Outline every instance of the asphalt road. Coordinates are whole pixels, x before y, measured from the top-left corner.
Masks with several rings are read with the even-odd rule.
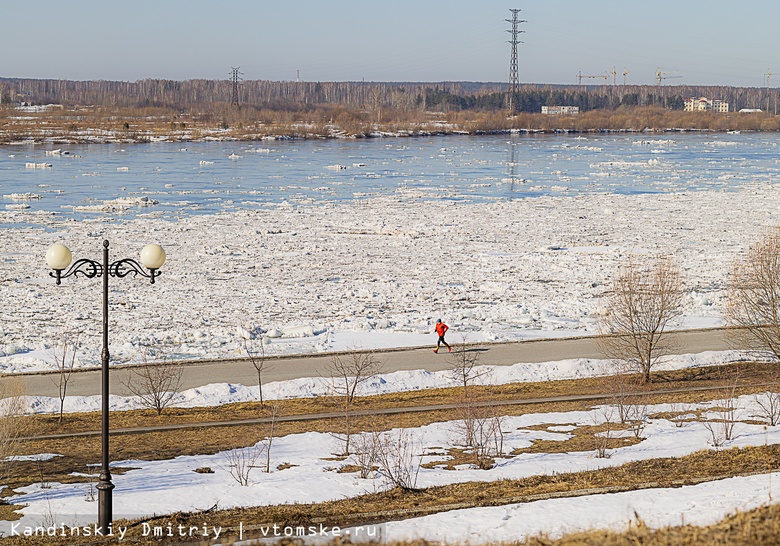
[[[543,362],[577,358],[603,358],[594,336],[560,339],[532,340],[508,343],[487,343],[474,345],[473,350],[479,351],[479,363],[489,365],[510,365],[520,362]],[[205,361],[185,363],[180,389],[184,390],[213,383],[231,383],[249,385],[256,385],[257,378],[255,370],[248,361],[232,360],[228,361]],[[263,383],[306,377],[328,376],[328,367],[333,355],[304,355],[300,356],[268,358],[263,377]],[[376,358],[382,363],[383,372],[419,369],[434,371],[450,368],[452,363],[445,351],[435,354],[429,348],[417,348],[375,351]],[[728,349],[725,329],[707,329],[676,332],[669,334],[676,337],[677,352],[681,354]],[[100,395],[101,375],[99,370],[73,372],[66,391],[69,396]],[[22,376],[27,395],[58,397],[58,377],[54,374],[26,374]],[[129,394],[125,386],[132,371],[130,368],[118,367],[111,370],[110,393],[124,395]],[[0,381],[8,381],[8,377],[2,377]]]

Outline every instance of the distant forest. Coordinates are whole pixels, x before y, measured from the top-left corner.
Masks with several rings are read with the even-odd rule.
[[[411,111],[432,110],[449,112],[467,110],[490,111],[505,109],[509,106],[509,85],[504,83],[442,82],[437,83],[399,82],[308,82],[249,80],[238,83],[238,103],[243,106],[266,109],[295,111],[325,105],[333,105],[351,109],[367,109],[388,108]],[[234,102],[232,81],[227,80],[191,80],[181,81],[150,79],[133,82],[111,81],[82,81],[0,78],[0,103],[84,105],[111,107],[161,107],[186,110]],[[542,106],[578,106],[582,112],[618,108],[622,106],[654,106],[683,111],[685,98],[702,96],[727,101],[732,112],[747,108],[777,113],[780,90],[776,88],[752,88],[721,86],[653,85],[555,85],[527,84],[521,86],[512,103],[516,112],[539,113]]]

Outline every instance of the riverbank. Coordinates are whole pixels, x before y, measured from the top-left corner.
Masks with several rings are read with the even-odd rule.
[[[446,112],[387,110],[375,111],[325,107],[296,112],[224,107],[198,112],[184,112],[167,108],[110,108],[52,105],[0,108],[0,144],[27,144],[34,143],[63,144],[220,141],[258,141],[270,139],[311,139],[399,137],[524,133],[530,134],[616,132],[634,133],[768,131],[780,131],[780,117],[763,112],[749,113],[683,112],[651,107],[620,108],[616,110],[597,110],[566,116],[523,113],[509,116],[506,111],[468,111]]]

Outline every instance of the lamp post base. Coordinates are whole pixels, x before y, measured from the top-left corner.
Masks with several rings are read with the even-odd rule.
[[[99,481],[96,487],[98,491],[98,524],[103,533],[106,534],[110,532],[112,524],[112,491],[115,487],[110,478],[110,475],[100,474]]]

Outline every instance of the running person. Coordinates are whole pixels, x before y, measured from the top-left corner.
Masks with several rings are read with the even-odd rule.
[[[449,344],[445,341],[444,337],[446,332],[449,328],[441,319],[438,319],[435,326],[435,331],[439,336],[436,347],[433,352],[437,354],[441,344],[445,345],[450,353],[452,349]]]

